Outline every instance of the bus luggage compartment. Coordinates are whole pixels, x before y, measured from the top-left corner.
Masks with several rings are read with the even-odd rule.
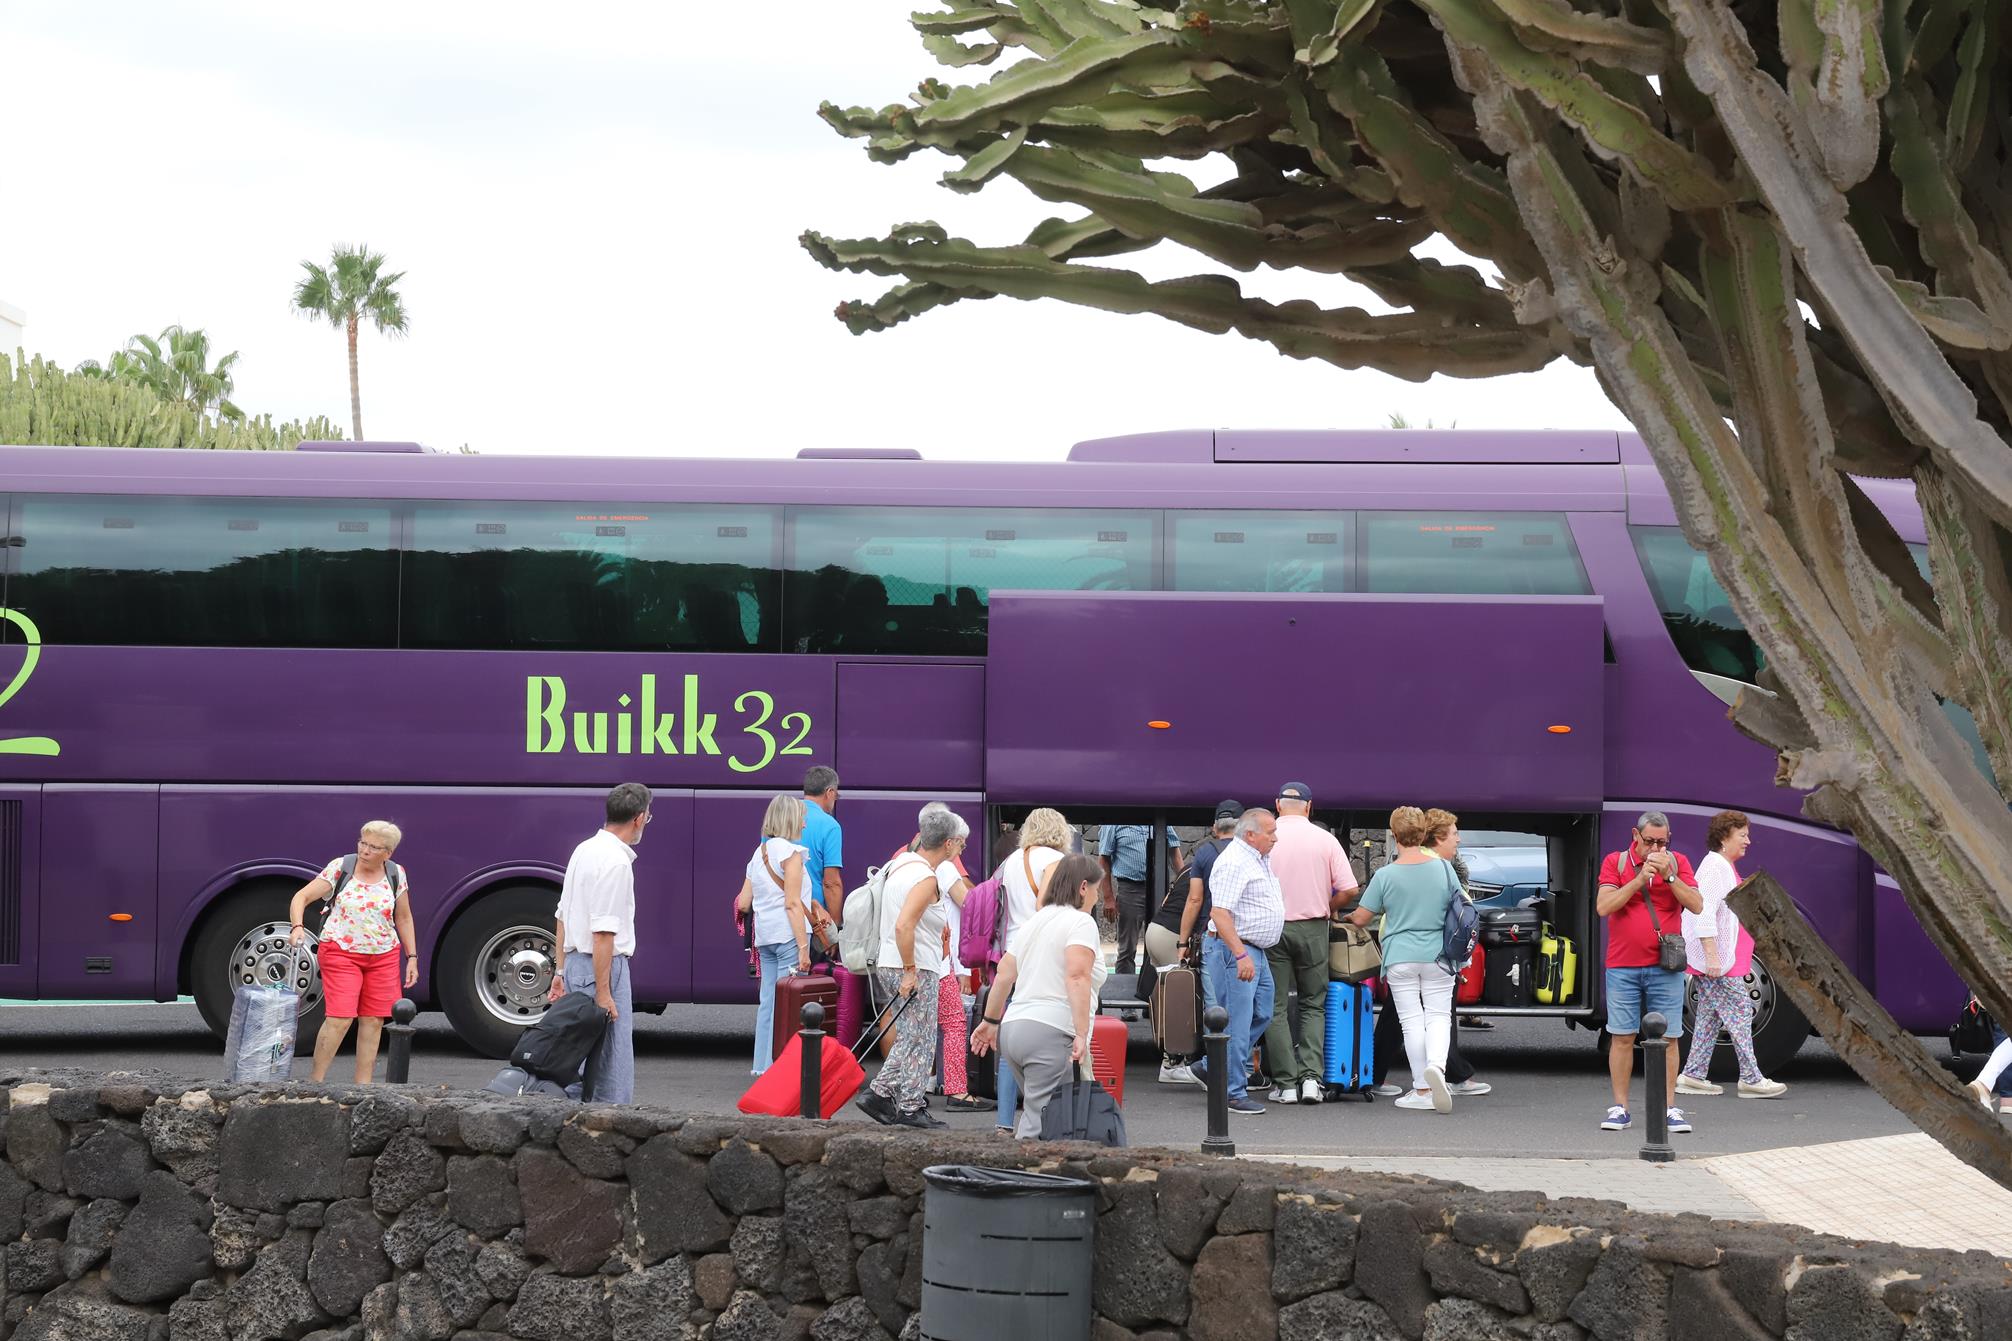
[[[1287,778],[1306,781],[1319,809],[1404,803],[1480,811],[1599,812],[1603,799],[1603,603],[1596,597],[1224,593],[994,592],[986,682],[986,792],[995,803],[1205,806],[1226,795],[1265,805]]]

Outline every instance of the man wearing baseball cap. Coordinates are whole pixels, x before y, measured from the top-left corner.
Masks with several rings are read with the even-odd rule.
[[[1284,899],[1285,919],[1283,936],[1266,951],[1276,989],[1272,1020],[1265,1039],[1274,1081],[1273,1103],[1321,1102],[1325,1027],[1325,1001],[1328,982],[1328,926],[1331,914],[1343,906],[1358,885],[1339,839],[1310,821],[1312,792],[1304,782],[1288,782],[1279,789],[1277,801],[1277,841],[1270,858]],[[1300,1043],[1293,1042],[1289,1011],[1291,993],[1297,991]]]

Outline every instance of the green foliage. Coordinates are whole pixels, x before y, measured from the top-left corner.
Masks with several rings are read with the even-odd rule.
[[[141,385],[163,400],[183,402],[199,419],[214,407],[220,419],[241,420],[244,412],[228,399],[234,389],[234,367],[240,356],[235,351],[210,364],[210,339],[206,331],[173,325],[165,327],[158,338],[136,333],[123,351],[116,351],[104,365],[88,360],[76,369],[78,375]]]
[[[385,256],[361,246],[336,246],[328,266],[302,261],[303,276],[293,288],[293,310],[306,317],[320,317],[346,334],[353,432],[356,440],[363,440],[358,362],[358,332],[366,321],[382,334],[403,335],[409,332],[409,316],[397,287],[405,272],[384,273]]]
[[[270,416],[220,418],[201,415],[185,399],[164,397],[143,382],[95,368],[69,373],[38,356],[31,359],[19,350],[14,362],[0,354],[0,442],[15,445],[90,445],[165,448],[289,450],[304,440],[340,440],[341,431],[325,417],[276,424]]]

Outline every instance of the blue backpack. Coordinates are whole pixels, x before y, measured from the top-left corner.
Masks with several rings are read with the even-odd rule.
[[[1452,894],[1443,920],[1442,951],[1437,963],[1450,974],[1457,976],[1474,953],[1479,933],[1478,911],[1461,889],[1450,862],[1443,862]]]

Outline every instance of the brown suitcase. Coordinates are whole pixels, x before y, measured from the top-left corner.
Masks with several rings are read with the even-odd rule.
[[[825,1008],[823,1030],[834,1035],[837,1027],[838,986],[834,978],[827,973],[793,974],[778,981],[776,989],[772,1056],[780,1056],[790,1038],[802,1029],[802,1009],[807,1003],[816,1002]]]
[[[1198,975],[1193,968],[1177,966],[1160,970],[1154,986],[1151,1003],[1151,1015],[1156,1042],[1164,1053],[1173,1056],[1191,1056],[1201,1052],[1199,1020],[1200,998]]]

